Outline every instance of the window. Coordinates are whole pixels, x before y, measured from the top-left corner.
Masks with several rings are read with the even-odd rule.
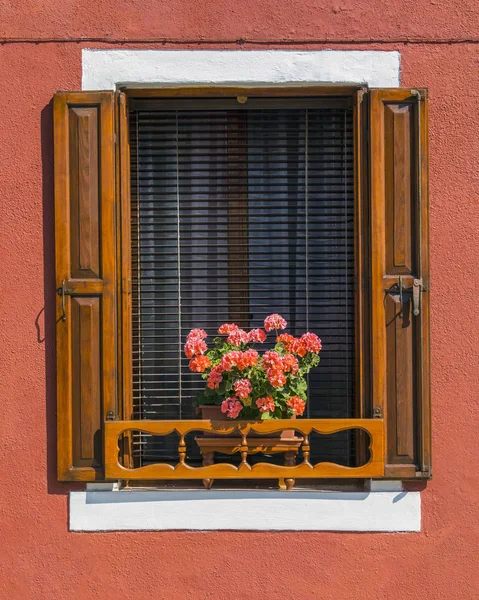
[[[195,420],[192,402],[203,382],[189,372],[181,351],[187,331],[198,325],[212,334],[219,323],[231,320],[246,328],[258,327],[268,312],[283,313],[294,333],[310,329],[323,338],[322,364],[309,379],[308,419],[324,420],[325,435],[310,434],[310,460],[348,467],[318,472],[318,476],[429,477],[428,311],[426,102],[424,90],[222,90],[217,97],[189,97],[199,93],[186,90],[176,98],[167,92],[115,94],[109,92],[58,94],[55,101],[55,145],[58,307],[57,340],[60,480],[99,480],[106,475],[160,479],[157,463],[176,463],[179,446],[161,423],[171,419]],[[185,430],[184,455],[191,466],[199,466],[200,454],[190,429]],[[366,429],[374,447],[375,471],[362,467],[371,461],[364,435],[355,424]],[[143,419],[154,420],[141,430],[127,423]],[[340,431],[337,418],[349,426]]]
[[[265,315],[276,311],[285,317],[294,336],[308,330],[320,332],[323,340],[322,366],[311,374],[307,417],[354,417],[354,203],[352,107],[337,99],[327,102],[269,101],[251,100],[242,106],[235,99],[214,104],[202,101],[178,101],[135,102],[130,111],[133,332],[133,401],[135,418],[162,419],[195,418],[193,402],[205,384],[201,378],[191,373],[182,349],[187,332],[195,327],[203,327],[212,338],[222,322],[234,322],[247,329],[261,327]],[[354,457],[348,432],[322,439],[322,456],[348,464]],[[158,459],[163,448],[160,441],[135,445],[134,454],[141,464]]]

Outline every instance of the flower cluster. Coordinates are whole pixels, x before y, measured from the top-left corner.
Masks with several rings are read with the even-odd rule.
[[[298,374],[299,364],[295,356],[289,353],[283,356],[274,351],[267,351],[263,357],[262,366],[266,371],[267,377],[271,385],[276,388],[284,386],[286,382],[286,376],[285,374],[290,372],[294,375]]]
[[[272,329],[279,330],[283,330],[287,327],[287,323],[279,314],[273,314],[269,316],[264,320],[264,327],[267,332],[274,330]]]
[[[315,333],[308,332],[298,337],[285,333],[277,334],[288,326],[286,320],[278,314],[272,314],[264,319],[264,329],[257,328],[246,331],[233,323],[225,323],[219,327],[218,332],[221,337],[215,338],[213,346],[208,349],[206,342],[207,334],[203,329],[195,328],[188,334],[184,349],[186,356],[191,359],[189,365],[192,372],[201,373],[206,382],[206,387],[198,399],[198,404],[219,404],[223,413],[230,419],[242,418],[253,419],[289,418],[304,415],[307,396],[307,385],[306,376],[312,368],[319,364],[319,353],[321,349],[321,341]],[[253,346],[267,341],[267,333],[274,330],[276,334],[274,348],[268,350],[261,356]]]
[[[251,383],[249,379],[243,379],[237,380],[234,384],[234,389],[238,397],[244,399],[248,398],[252,391]]]
[[[278,336],[278,342],[282,343],[286,351],[297,355],[301,357],[305,356],[307,352],[318,354],[322,347],[321,340],[315,333],[308,332],[297,338],[289,334],[282,334]]]
[[[206,332],[201,329],[192,329],[188,335],[186,341],[184,349],[185,354],[189,359],[197,355],[204,355],[208,348],[206,343],[204,340],[207,336]]]
[[[258,352],[253,349],[249,349],[243,352],[233,350],[226,353],[222,358],[220,362],[223,371],[231,371],[235,366],[240,371],[250,367],[256,366],[258,364],[259,356]]]
[[[208,357],[200,354],[200,355],[193,357],[189,364],[190,371],[196,372],[203,373],[207,368],[211,366],[211,363]]]
[[[221,405],[221,411],[227,415],[230,418],[234,419],[238,417],[243,407],[241,403],[238,399],[234,397],[230,397],[223,401]]]
[[[242,329],[233,323],[229,324],[227,323],[220,326],[217,333],[224,335],[228,335],[227,342],[235,346],[239,346],[250,343],[255,342],[263,343],[266,339],[266,333],[261,329],[257,328],[247,332]]]
[[[274,400],[272,396],[268,396],[266,397],[259,398],[256,400],[256,404],[260,411],[262,413],[270,411],[270,412],[274,412],[275,408],[275,405]]]
[[[292,410],[294,410],[297,415],[301,416],[304,412],[306,405],[305,401],[300,397],[299,396],[296,396],[289,398],[286,403]]]

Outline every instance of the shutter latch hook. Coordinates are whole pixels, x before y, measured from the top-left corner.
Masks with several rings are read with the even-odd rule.
[[[66,282],[64,279],[62,282],[62,286],[59,288],[57,290],[58,295],[61,296],[61,308],[62,310],[61,321],[66,323],[67,317],[65,306],[65,295],[69,295],[71,294],[73,290],[66,287]]]
[[[420,293],[423,289],[423,278],[419,279],[413,279],[413,315],[417,317],[420,313]]]
[[[61,320],[62,322],[66,322],[67,319],[65,307],[65,295],[66,291],[65,280],[62,281],[62,285],[61,287],[57,289],[57,294],[61,296],[61,307],[62,311]]]

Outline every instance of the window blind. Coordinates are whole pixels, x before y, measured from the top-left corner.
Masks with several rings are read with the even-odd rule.
[[[264,317],[276,311],[288,321],[288,332],[297,335],[309,330],[319,334],[323,343],[320,366],[310,374],[307,416],[314,418],[354,417],[355,370],[354,321],[354,201],[352,108],[336,103],[320,106],[308,100],[295,102],[279,100],[249,102],[245,105],[218,101],[137,102],[130,111],[131,183],[131,224],[133,299],[134,418],[161,419],[195,418],[193,401],[205,384],[198,374],[190,373],[183,349],[186,335],[192,327],[202,327],[213,338],[220,323],[232,321],[245,328],[261,327]],[[354,436],[347,432],[312,439],[312,453],[350,465]],[[161,438],[135,437],[134,456],[138,464],[167,459],[175,453],[174,446]],[[189,460],[199,459],[195,444],[188,444]]]

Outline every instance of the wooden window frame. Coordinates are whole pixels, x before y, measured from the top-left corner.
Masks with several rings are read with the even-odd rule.
[[[364,344],[365,334],[370,324],[368,288],[364,279],[367,269],[364,262],[367,252],[363,241],[369,239],[368,220],[363,218],[363,203],[365,184],[361,160],[361,130],[364,120],[363,100],[365,89],[354,87],[277,87],[257,88],[239,87],[213,88],[193,87],[175,88],[149,89],[124,89],[120,101],[120,132],[127,132],[128,104],[133,100],[206,99],[265,98],[301,99],[306,98],[332,98],[350,101],[353,110],[354,154],[354,196],[355,216],[354,220],[355,256],[355,350],[356,368],[355,419],[365,419],[372,412],[366,401],[369,377],[365,375],[370,364],[369,355],[369,346]],[[130,311],[129,298],[132,294],[126,294],[125,304],[120,310],[124,335],[120,336],[119,356],[123,357],[122,409],[118,412],[124,417],[132,413],[131,318],[125,311]],[[130,243],[129,233],[130,203],[129,181],[125,183],[125,193],[121,194],[122,228],[120,234],[122,241],[121,246],[125,248],[122,260],[122,279],[129,281],[127,289],[131,290],[131,279],[129,271],[129,249],[125,247]],[[365,464],[367,447],[363,439],[363,430],[357,430],[355,434],[357,438],[357,449],[356,460],[358,466]],[[120,156],[125,157],[123,164],[129,159],[128,135],[120,133]],[[121,167],[121,175],[128,178],[127,169]],[[328,475],[331,477],[344,475],[345,470],[338,469],[339,475]],[[125,295],[122,289],[121,296]]]
[[[407,135],[418,153],[414,160],[418,180],[411,189],[422,201],[419,207],[419,236],[426,250],[428,246],[427,197],[427,90],[375,90],[354,86],[335,86],[235,87],[181,87],[154,89],[122,89],[118,92],[59,93],[55,101],[55,120],[60,124],[55,131],[55,192],[57,236],[57,283],[70,280],[71,274],[61,257],[70,241],[62,232],[61,218],[68,219],[63,200],[70,195],[67,158],[71,153],[71,130],[65,123],[65,111],[84,104],[102,107],[114,99],[113,124],[108,115],[102,116],[99,152],[106,189],[115,211],[105,199],[102,209],[114,228],[105,236],[102,257],[108,247],[117,260],[105,262],[105,270],[116,270],[101,290],[109,307],[114,298],[116,304],[105,313],[116,348],[116,368],[112,356],[106,354],[102,369],[109,368],[107,376],[102,378],[101,424],[103,465],[93,468],[73,465],[72,432],[71,361],[71,352],[64,332],[57,333],[58,397],[58,476],[60,480],[145,479],[143,468],[132,470],[130,433],[132,429],[162,432],[169,427],[163,422],[132,421],[132,371],[130,197],[128,121],[128,104],[133,99],[273,97],[278,98],[310,97],[350,98],[353,107],[354,137],[356,371],[356,418],[333,424],[332,419],[313,420],[328,433],[355,426],[375,430],[373,468],[348,474],[338,464],[336,469],[317,469],[317,477],[364,477],[408,479],[426,479],[431,477],[431,452],[429,356],[429,264],[427,251],[421,252],[418,278],[422,278],[420,323],[413,335],[420,350],[420,389],[413,390],[418,404],[408,407],[409,412],[414,411],[414,428],[404,424],[404,413],[400,418],[396,409],[388,409],[387,334],[384,329],[385,302],[394,295],[388,289],[402,282],[401,268],[387,279],[385,249],[385,197],[389,183],[385,181],[386,155],[396,143],[396,125],[400,134]],[[70,316],[74,292],[99,294],[91,281],[78,283],[72,294],[67,296],[66,311]],[[183,440],[183,430],[209,428],[203,421],[185,422],[176,428]],[[396,180],[397,204],[400,208],[410,199]],[[64,315],[65,296],[58,287],[62,302],[57,304],[57,326]],[[392,131],[384,131],[392,122],[387,107],[394,103],[398,106]],[[180,468],[176,478],[185,477],[184,458],[180,441]],[[164,478],[165,470],[150,468],[151,478]],[[396,373],[394,381],[396,396],[401,385]],[[415,279],[411,273],[403,273],[407,284]],[[117,455],[117,444],[120,448],[121,464],[111,458]],[[358,465],[364,464],[365,456],[358,452]],[[306,434],[311,424],[302,419]],[[114,317],[117,321],[113,331],[110,322]],[[412,344],[409,337],[403,344]],[[404,436],[398,445],[399,433]],[[407,381],[409,394],[412,383]],[[399,446],[404,449],[404,461]]]
[[[120,100],[120,133],[119,155],[124,159],[119,158],[122,181],[120,230],[121,246],[123,250],[121,264],[122,295],[126,296],[120,310],[123,335],[118,337],[122,342],[118,351],[123,358],[122,406],[126,407],[119,413],[125,415],[131,412],[132,385],[131,370],[131,326],[128,314],[131,291],[131,279],[129,271],[129,222],[130,214],[129,183],[129,165],[125,168],[129,158],[127,118],[127,104],[130,99],[215,98],[219,99],[245,97],[258,98],[289,98],[326,97],[349,98],[353,107],[355,170],[354,176],[355,196],[355,291],[356,354],[356,417],[363,418],[371,411],[366,400],[368,393],[369,379],[366,375],[369,363],[369,347],[365,340],[370,321],[369,310],[369,292],[367,282],[367,249],[364,241],[369,239],[368,220],[363,214],[368,207],[364,200],[367,196],[367,174],[363,167],[361,131],[365,118],[363,103],[365,88],[351,87],[296,87],[267,87],[263,88],[235,87],[181,87],[154,89],[123,88]]]

